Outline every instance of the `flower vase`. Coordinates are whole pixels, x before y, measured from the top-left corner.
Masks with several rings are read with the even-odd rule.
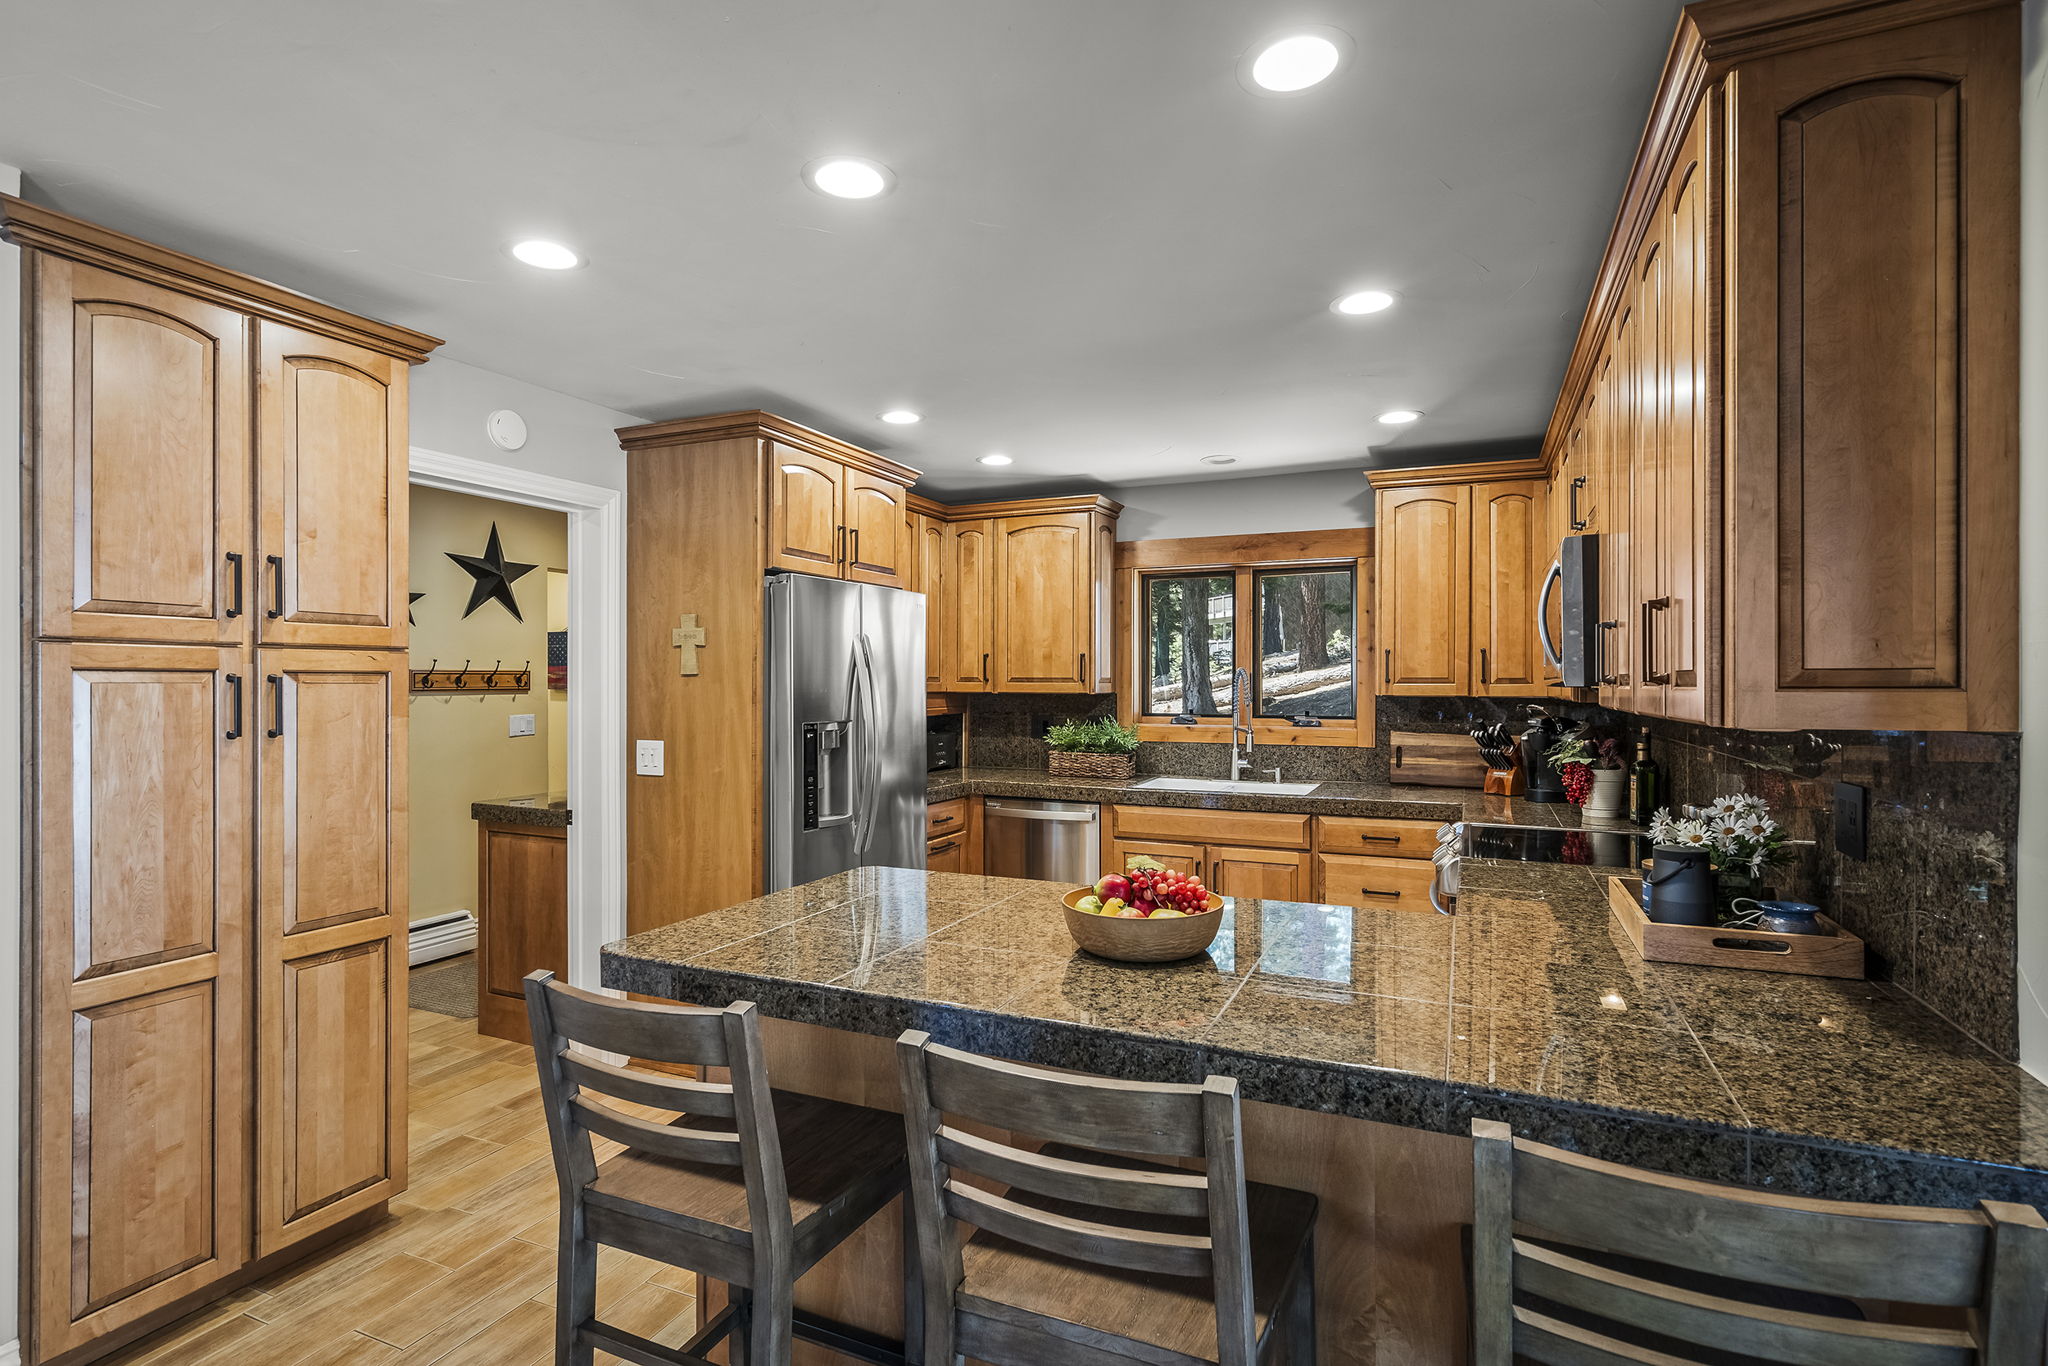
[[[1626,772],[1618,768],[1593,770],[1591,790],[1584,808],[1584,816],[1596,818],[1620,818],[1623,814],[1626,791]]]
[[[1715,900],[1716,923],[1724,922],[1734,916],[1733,905],[1739,898],[1760,901],[1776,899],[1774,890],[1743,867],[1721,867],[1716,869]]]

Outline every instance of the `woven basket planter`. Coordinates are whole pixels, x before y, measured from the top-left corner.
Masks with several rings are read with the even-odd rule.
[[[1048,751],[1047,768],[1050,775],[1081,778],[1112,779],[1126,779],[1135,776],[1135,756],[1127,754],[1106,754]]]

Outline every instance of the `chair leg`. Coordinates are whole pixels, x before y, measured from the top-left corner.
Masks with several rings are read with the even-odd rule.
[[[1286,1333],[1291,1366],[1316,1366],[1316,1317],[1314,1232],[1312,1228],[1305,1243],[1287,1313]]]
[[[750,1291],[728,1284],[728,1298],[735,1311],[731,1330],[726,1339],[728,1366],[749,1366],[749,1339],[752,1317],[752,1297]]]
[[[556,1366],[593,1366],[594,1348],[578,1343],[578,1332],[595,1318],[597,1246],[586,1233],[581,1206],[572,1202],[562,1210],[558,1251],[556,1306]]]
[[[903,1324],[904,1356],[907,1366],[920,1366],[923,1361],[924,1318],[925,1312],[921,1260],[915,1216],[910,1196],[907,1191],[900,1200],[899,1207],[901,1217],[903,1276]]]
[[[766,1284],[756,1287],[749,1295],[748,1324],[748,1357],[753,1366],[781,1366],[790,1361],[792,1350],[793,1275],[785,1269],[781,1274],[765,1277]]]

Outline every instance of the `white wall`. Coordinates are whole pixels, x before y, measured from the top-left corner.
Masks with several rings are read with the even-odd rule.
[[[487,461],[600,486],[625,489],[625,458],[613,433],[617,427],[640,424],[644,419],[522,381],[436,356],[413,371],[410,395],[410,443],[414,447]],[[528,441],[520,451],[506,451],[491,443],[484,428],[487,415],[498,408],[515,410],[528,423]]]
[[[1357,467],[1184,483],[1135,485],[1109,488],[1103,491],[1126,507],[1118,522],[1118,538],[1124,541],[1364,527],[1373,524],[1373,500],[1362,462]]]
[[[17,248],[0,242],[0,441],[21,452],[20,373],[20,254]],[[18,1202],[19,1167],[0,1173],[0,1366],[17,1360]],[[22,899],[17,895],[7,898],[16,908],[10,924],[0,925],[0,1020],[18,1022]],[[16,584],[11,595],[20,601],[20,478],[0,478],[0,573]],[[0,688],[0,772],[20,773],[20,688]],[[15,784],[0,799],[0,867],[20,868],[21,788]],[[18,1134],[18,1047],[0,1047],[0,1134]],[[21,678],[20,629],[0,630],[0,678]],[[0,192],[19,195],[20,171],[0,164]]]
[[[2048,1081],[2048,546],[2040,536],[2028,535],[2021,540],[2022,693],[2021,698],[2022,757],[2018,882],[2019,1027],[2022,1066]],[[2048,516],[2048,0],[2027,0],[2023,10],[2021,309],[2021,522],[2025,527],[2040,527]]]

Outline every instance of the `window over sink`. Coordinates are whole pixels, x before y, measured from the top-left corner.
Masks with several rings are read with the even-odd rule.
[[[1261,744],[1372,745],[1371,681],[1361,678],[1356,661],[1370,650],[1370,529],[1345,531],[1129,542],[1118,545],[1118,591],[1127,628],[1116,671],[1121,714],[1147,740],[1229,741],[1239,669],[1250,678],[1252,727]]]

